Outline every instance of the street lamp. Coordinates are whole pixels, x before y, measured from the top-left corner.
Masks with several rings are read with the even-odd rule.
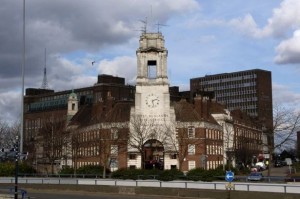
[[[15,156],[15,189],[14,198],[17,199],[18,199],[18,174],[19,166],[18,162],[19,158],[19,138],[20,137],[16,136],[16,143],[14,144]]]

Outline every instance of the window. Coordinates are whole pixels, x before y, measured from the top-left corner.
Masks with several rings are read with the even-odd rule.
[[[129,159],[134,160],[136,159],[136,154],[129,154]]]
[[[195,168],[196,166],[195,161],[188,161],[188,169],[190,170]]]
[[[117,155],[118,153],[118,146],[116,145],[111,145],[111,154],[113,155]]]
[[[148,60],[148,78],[151,79],[155,79],[157,74],[157,65],[156,60]]]
[[[72,110],[75,110],[75,103],[72,103]]]
[[[190,155],[194,155],[195,153],[195,145],[191,144],[189,144],[188,147],[188,154]]]
[[[177,154],[170,154],[170,159],[177,159]]]
[[[195,127],[191,126],[189,126],[188,129],[188,138],[195,138]]]
[[[118,129],[116,128],[111,128],[111,139],[114,140],[118,139]]]

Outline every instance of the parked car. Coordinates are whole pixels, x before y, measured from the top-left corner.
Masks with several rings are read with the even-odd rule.
[[[252,172],[248,175],[247,180],[250,181],[262,181],[263,179],[263,174],[260,172]]]
[[[284,160],[282,161],[281,162],[282,167],[283,166],[287,166],[287,162]]]
[[[283,166],[281,161],[277,160],[274,162],[274,167],[282,167]]]

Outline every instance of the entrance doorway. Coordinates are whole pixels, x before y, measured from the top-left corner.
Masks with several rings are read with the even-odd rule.
[[[144,168],[147,169],[158,169],[163,170],[164,168],[164,149],[163,144],[159,141],[155,139],[151,139],[146,142],[143,147],[144,157]]]

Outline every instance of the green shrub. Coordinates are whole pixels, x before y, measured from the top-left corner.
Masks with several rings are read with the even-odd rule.
[[[77,169],[76,173],[79,174],[87,174],[102,175],[103,173],[103,166],[95,165],[87,165],[83,166]],[[109,174],[110,172],[110,170],[108,169],[106,169],[106,174]]]
[[[165,181],[170,181],[175,180],[181,178],[182,178],[183,174],[184,173],[179,170],[175,169],[170,169],[172,170],[166,170],[162,171],[158,177],[158,180]]]
[[[64,167],[59,173],[59,174],[64,175],[69,175],[74,174],[74,169],[70,167]]]
[[[32,174],[36,173],[36,171],[32,166],[27,164],[24,162],[20,163],[19,164],[19,173],[22,174],[20,173],[27,174]]]
[[[221,167],[217,167],[219,168],[208,170],[204,170],[203,168],[199,168],[193,169],[189,171],[188,171],[187,175],[187,179],[189,180],[198,181],[208,181],[219,180],[220,178],[220,176],[225,176],[225,173]]]
[[[151,169],[153,170],[141,169],[119,169],[119,170],[112,172],[111,177],[117,179],[130,179],[134,180],[141,179],[153,179],[158,177],[162,172],[161,170]]]
[[[15,176],[15,162],[3,162],[5,163],[0,163],[0,176]],[[20,162],[18,166],[19,170],[18,171],[19,174],[29,174],[36,173],[35,169],[31,166],[30,166],[23,162]]]
[[[15,174],[15,164],[11,162],[3,162],[5,163],[0,163],[0,176],[14,176]]]

